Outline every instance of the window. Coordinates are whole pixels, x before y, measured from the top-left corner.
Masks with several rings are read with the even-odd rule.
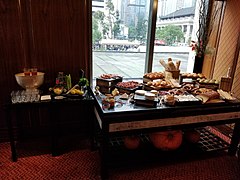
[[[160,59],[166,60],[171,57],[174,61],[179,60],[181,61],[180,70],[183,72],[192,72],[193,66],[192,56],[194,55],[190,46],[190,43],[192,39],[192,34],[195,33],[194,28],[196,22],[195,14],[196,0],[140,0],[106,0],[103,2],[104,8],[100,8],[96,11],[93,6],[92,24],[93,42],[93,78],[99,77],[102,74],[117,74],[122,76],[125,78],[141,78],[146,71],[147,67],[151,67],[151,72],[159,72],[165,70],[159,62]],[[155,14],[157,18],[155,23],[156,29],[154,29],[155,36],[155,40],[150,41],[149,33],[153,27],[150,23]],[[154,45],[153,56],[148,55],[152,52],[148,52],[149,41]],[[147,59],[152,56],[152,60]],[[153,6],[157,4],[159,5],[157,7]],[[150,13],[153,17],[149,17]]]
[[[137,0],[133,1],[123,0],[106,0],[104,3],[104,8],[98,10],[93,12],[92,18],[93,26],[93,78],[95,78],[102,74],[109,73],[121,75],[125,78],[138,78],[143,76],[144,72],[145,63],[146,55],[146,48],[147,34],[149,18],[149,8],[150,0]]]
[[[183,25],[183,32],[186,33],[187,32],[187,28],[188,26],[187,25]],[[190,28],[190,25],[189,26]]]
[[[159,39],[165,42],[164,46],[158,47],[154,46],[153,65],[153,71],[164,71],[164,68],[159,62],[160,59],[165,61],[169,58],[172,58],[175,62],[180,59],[181,63],[180,68],[181,72],[192,72],[193,66],[193,53],[191,48],[190,43],[192,39],[192,28],[196,23],[194,18],[195,14],[196,1],[184,1],[184,4],[183,1],[171,0],[167,0],[163,1],[158,1],[158,5],[157,20],[156,25],[155,38]]]

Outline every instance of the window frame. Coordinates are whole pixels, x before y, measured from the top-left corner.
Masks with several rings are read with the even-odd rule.
[[[147,73],[152,71],[153,60],[154,46],[155,36],[156,28],[157,12],[158,4],[158,0],[150,0],[149,14],[149,18],[150,20],[148,26],[148,32],[147,37],[150,37],[148,38],[147,39],[147,47],[146,52],[145,65],[144,69],[145,69],[144,73]]]
[[[152,72],[153,62],[154,48],[154,44],[155,38],[157,17],[158,5],[158,0],[150,0],[149,13],[149,20],[147,34],[146,52],[144,69],[144,73]],[[94,79],[93,78],[93,59],[92,40],[92,33],[89,33],[89,40],[90,44],[89,49],[90,49],[89,56],[90,54],[89,60],[90,60],[89,64],[90,68],[89,70],[90,84],[92,84]],[[89,8],[91,13],[89,13],[90,15],[89,22],[89,26],[91,30],[92,28],[92,1],[89,1]],[[218,0],[209,0],[211,2],[208,4],[213,3]],[[221,32],[221,22],[218,28],[219,28]],[[218,43],[216,43],[216,50],[218,47]],[[217,37],[217,42],[219,41],[219,37]],[[219,0],[220,1],[224,1],[224,5],[226,2],[223,0]],[[211,69],[209,70],[211,70],[215,67],[211,67]],[[216,59],[213,60],[216,61]],[[224,9],[223,12],[224,14]]]

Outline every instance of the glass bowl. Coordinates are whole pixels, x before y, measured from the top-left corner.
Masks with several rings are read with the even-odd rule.
[[[15,77],[18,84],[23,88],[28,91],[38,90],[36,89],[38,88],[43,84],[44,80],[44,74],[46,73],[41,72],[37,72],[37,74],[35,75],[29,76],[31,75],[26,75],[23,73],[19,73],[15,74]]]

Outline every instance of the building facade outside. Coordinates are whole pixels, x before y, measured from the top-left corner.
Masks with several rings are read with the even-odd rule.
[[[159,17],[157,22],[156,24],[156,28],[164,28],[165,26],[172,25],[179,26],[184,34],[184,40],[180,43],[188,44],[190,43],[193,29],[195,12],[195,6],[192,7],[184,8],[183,8],[167,15]]]
[[[176,45],[184,46],[185,45],[189,45],[191,39],[193,28],[194,22],[195,10],[196,0],[158,0],[158,16],[156,24],[156,28],[162,28],[168,25],[174,25],[179,26],[184,34],[184,39]],[[112,0],[114,7],[114,11],[119,11],[120,18],[121,22],[120,27],[120,33],[119,38],[124,39],[134,39],[134,37],[129,37],[129,32],[132,27],[136,27],[138,22],[146,17],[148,17],[149,11],[150,0]],[[106,4],[107,0],[92,0],[92,9],[93,13],[97,11],[101,11],[107,14],[106,9]]]
[[[164,16],[180,9],[190,7],[195,6],[196,2],[196,0],[158,0],[158,16]]]
[[[104,11],[105,5],[105,0],[92,0],[92,12],[100,11]]]

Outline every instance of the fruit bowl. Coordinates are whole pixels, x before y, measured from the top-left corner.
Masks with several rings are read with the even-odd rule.
[[[33,91],[38,89],[36,88],[38,88],[43,84],[44,80],[44,74],[46,73],[41,72],[37,72],[37,75],[34,75],[30,76],[26,75],[23,73],[19,73],[15,74],[15,77],[18,84],[23,88],[28,91]]]

